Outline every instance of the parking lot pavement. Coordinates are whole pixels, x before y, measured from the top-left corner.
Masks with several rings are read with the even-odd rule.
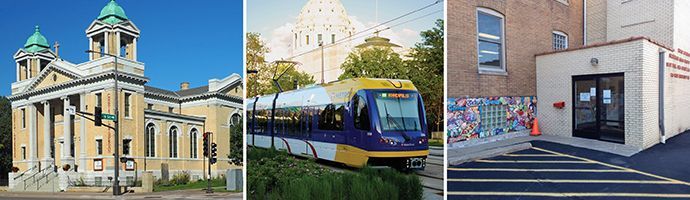
[[[448,199],[627,199],[690,199],[690,183],[675,179],[618,165],[561,152],[558,150],[574,147],[552,143],[541,143],[535,142],[533,148],[476,161],[448,167]]]

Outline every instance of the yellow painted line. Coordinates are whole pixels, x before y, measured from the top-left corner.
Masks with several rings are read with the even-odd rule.
[[[532,169],[510,168],[448,168],[448,170],[453,171],[493,171],[516,172],[578,172],[595,173],[599,172],[606,173],[633,173],[628,171],[615,169]]]
[[[677,183],[668,181],[658,180],[589,180],[581,179],[583,180],[571,179],[448,179],[448,181],[453,182],[522,182],[537,183],[541,182],[556,183],[602,183],[623,184],[679,184]]]
[[[690,198],[690,194],[674,194],[652,193],[561,193],[539,192],[454,192],[450,191],[452,192],[447,192],[448,195],[463,195],[470,196],[468,195],[481,196],[531,196],[554,197],[609,197],[607,196],[616,197],[646,197],[669,198]]]
[[[552,154],[505,154],[502,156],[515,157],[561,157],[563,156]]]
[[[532,147],[532,149],[540,150],[541,151],[554,154],[577,159],[602,165],[609,167],[623,170],[648,176],[651,177],[668,181],[689,186],[690,186],[690,183],[683,181],[678,180],[657,175],[645,172],[620,166],[610,164],[598,161],[580,157],[561,153],[536,147]]]
[[[479,159],[481,160],[476,160],[473,162],[493,163],[554,163],[573,164],[592,164],[591,162],[581,161],[563,161],[543,160],[489,160]]]

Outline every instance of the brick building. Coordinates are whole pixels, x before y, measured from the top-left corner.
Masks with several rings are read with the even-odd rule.
[[[473,0],[469,1],[447,1],[448,40],[447,56],[448,126],[448,142],[451,146],[460,145],[478,138],[494,138],[524,134],[531,128],[536,109],[537,84],[535,55],[556,49],[575,48],[581,47],[584,43],[583,14],[583,0],[538,0],[532,1],[510,0]]]
[[[687,104],[690,93],[686,86],[690,83],[690,39],[687,34],[690,29],[685,23],[690,20],[690,2],[682,0],[645,0],[623,1],[587,0],[586,27],[586,40],[589,44],[584,47],[545,53],[536,55],[537,94],[541,104],[538,115],[542,131],[546,134],[589,138],[624,144],[641,150],[652,146],[680,133],[690,129],[690,108]],[[555,107],[551,104],[560,102],[566,106],[559,108]]]

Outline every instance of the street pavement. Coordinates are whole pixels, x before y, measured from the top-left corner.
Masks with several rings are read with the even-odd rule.
[[[666,144],[660,144],[630,157],[623,156],[550,142],[532,141],[532,148],[448,167],[448,199],[627,199],[690,199],[690,160],[688,156],[690,149],[690,133],[685,133],[670,139]]]
[[[130,193],[119,196],[114,196],[110,193],[89,193],[73,192],[51,193],[31,193],[23,192],[25,193],[2,192],[0,194],[0,200],[32,200],[55,199],[71,199],[75,200],[82,199],[167,199],[191,200],[220,199],[242,199],[242,193],[220,192],[216,192],[209,194],[205,193],[205,191],[196,189],[192,190],[186,190],[170,191],[139,194]]]

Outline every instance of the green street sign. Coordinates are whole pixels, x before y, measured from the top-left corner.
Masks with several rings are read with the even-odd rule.
[[[116,116],[112,114],[107,114],[103,113],[105,114],[101,114],[102,119],[107,120],[116,121]]]

